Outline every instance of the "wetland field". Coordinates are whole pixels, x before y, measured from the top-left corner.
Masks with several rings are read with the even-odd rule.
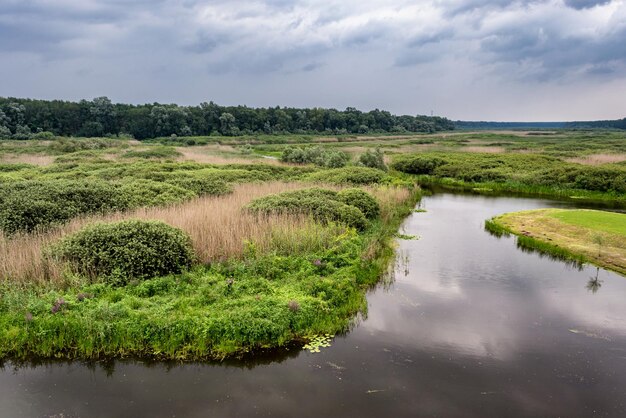
[[[126,138],[50,137],[26,140],[0,140],[0,405],[9,416],[137,416],[201,416],[209,410],[218,416],[291,415],[297,403],[303,416],[353,414],[375,416],[392,411],[397,415],[480,416],[612,416],[624,415],[626,316],[623,302],[626,291],[626,132],[599,130],[449,131],[416,134],[258,135],[156,138],[142,141]]]

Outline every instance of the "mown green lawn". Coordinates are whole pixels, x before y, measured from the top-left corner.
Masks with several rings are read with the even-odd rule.
[[[553,213],[551,216],[565,223],[572,225],[584,227],[598,231],[619,234],[626,237],[626,214],[620,213],[598,211],[586,210],[572,210]]]

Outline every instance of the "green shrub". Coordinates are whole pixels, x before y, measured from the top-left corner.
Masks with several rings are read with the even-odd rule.
[[[374,219],[378,217],[380,213],[380,207],[377,201],[369,193],[357,188],[341,190],[337,195],[338,200],[349,205],[357,207],[368,219]]]
[[[123,183],[119,186],[118,190],[128,207],[153,206],[177,203],[190,199],[197,196],[193,191],[171,184],[149,180],[144,180],[138,179]]]
[[[384,161],[384,154],[380,148],[377,148],[373,151],[369,149],[359,157],[359,163],[364,166],[367,167],[378,169],[383,171],[387,171],[388,169]]]
[[[383,171],[367,167],[345,167],[341,168],[325,170],[314,173],[307,176],[307,179],[311,181],[324,182],[336,184],[346,184],[361,185],[382,183],[386,175]]]
[[[393,168],[399,171],[411,174],[432,174],[436,168],[446,163],[444,159],[436,157],[428,156],[413,155],[396,160],[392,165]]]
[[[178,178],[169,180],[166,182],[193,192],[199,196],[204,195],[224,195],[232,192],[232,186],[222,180],[210,177],[186,177],[182,178]]]
[[[41,132],[37,132],[37,133],[33,135],[33,139],[40,140],[51,140],[55,138],[55,137],[54,133],[47,131],[43,131]]]
[[[281,161],[286,162],[304,164],[313,164],[324,167],[333,168],[337,168],[345,166],[349,162],[349,157],[346,153],[332,150],[318,146],[312,147],[295,147],[289,146],[284,149],[281,157]]]
[[[194,259],[190,238],[186,233],[162,222],[156,221],[127,220],[113,223],[98,223],[87,227],[63,239],[52,248],[52,254],[66,262],[77,272],[92,277],[99,277],[112,284],[121,285],[125,284],[131,279],[142,279],[178,273],[190,267]]]
[[[339,197],[338,193],[330,190],[316,188],[312,188],[278,194],[270,195],[257,199],[250,203],[247,208],[253,212],[266,214],[277,213],[299,213],[310,214],[315,220],[323,223],[332,222],[338,222],[357,229],[362,230],[366,228],[368,224],[365,216],[358,207],[342,202]]]
[[[3,201],[0,211],[0,227],[4,233],[8,235],[20,232],[31,232],[39,228],[45,227],[63,222],[78,214],[76,208],[72,206],[68,206],[27,196],[20,195],[18,196],[11,196]]]
[[[61,181],[19,181],[0,184],[0,228],[9,235],[18,232],[30,232],[36,229],[62,223],[79,214],[100,213],[127,208],[129,204],[128,200],[121,196],[116,189],[109,184],[104,182],[91,180],[75,181],[59,180]]]

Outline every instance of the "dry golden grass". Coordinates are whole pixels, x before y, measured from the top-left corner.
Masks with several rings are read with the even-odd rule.
[[[466,146],[459,148],[459,151],[474,153],[504,153],[505,151],[506,150],[502,147],[496,146]]]
[[[22,163],[43,166],[49,165],[53,163],[55,159],[55,157],[47,155],[35,154],[14,154],[8,155],[0,156],[0,163]]]
[[[59,283],[63,278],[63,267],[50,258],[42,255],[46,248],[63,237],[82,228],[88,224],[99,221],[109,222],[127,219],[157,219],[182,229],[190,235],[197,255],[200,261],[206,263],[210,261],[242,256],[246,240],[252,243],[261,251],[267,250],[279,238],[283,244],[289,241],[288,237],[294,238],[292,245],[306,245],[308,240],[318,239],[314,234],[322,234],[319,228],[315,228],[311,220],[305,217],[283,216],[257,217],[239,209],[254,199],[265,195],[303,188],[309,186],[301,183],[272,182],[259,184],[246,184],[238,186],[232,194],[220,197],[203,197],[179,204],[165,207],[140,208],[132,211],[79,218],[51,231],[14,236],[10,238],[0,234],[0,280],[8,280],[16,282],[48,282]],[[303,229],[307,230],[306,234],[301,233]]]
[[[180,161],[192,161],[200,163],[215,164],[237,164],[264,163],[276,165],[284,164],[277,159],[253,157],[222,155],[220,153],[236,152],[233,147],[225,145],[208,145],[210,146],[196,147],[177,147],[176,150],[182,155],[177,159]]]
[[[393,215],[394,208],[400,205],[409,199],[412,193],[407,188],[401,187],[377,186],[379,187],[370,187],[364,188],[374,196],[379,203],[380,207],[381,218],[385,223],[388,222]]]
[[[583,157],[579,157],[567,159],[566,161],[576,163],[587,165],[599,165],[612,163],[616,163],[626,161],[626,154],[592,154]]]

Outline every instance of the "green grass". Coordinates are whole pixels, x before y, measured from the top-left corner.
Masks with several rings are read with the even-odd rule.
[[[551,216],[567,224],[579,226],[597,231],[618,234],[626,237],[626,215],[621,213],[594,211],[577,210],[573,211],[565,211],[553,213]]]
[[[484,228],[497,237],[515,234],[519,248],[534,250],[564,260],[572,261],[579,264],[589,262],[617,272],[626,275],[626,214],[589,210],[539,209],[504,214],[486,221]]]

